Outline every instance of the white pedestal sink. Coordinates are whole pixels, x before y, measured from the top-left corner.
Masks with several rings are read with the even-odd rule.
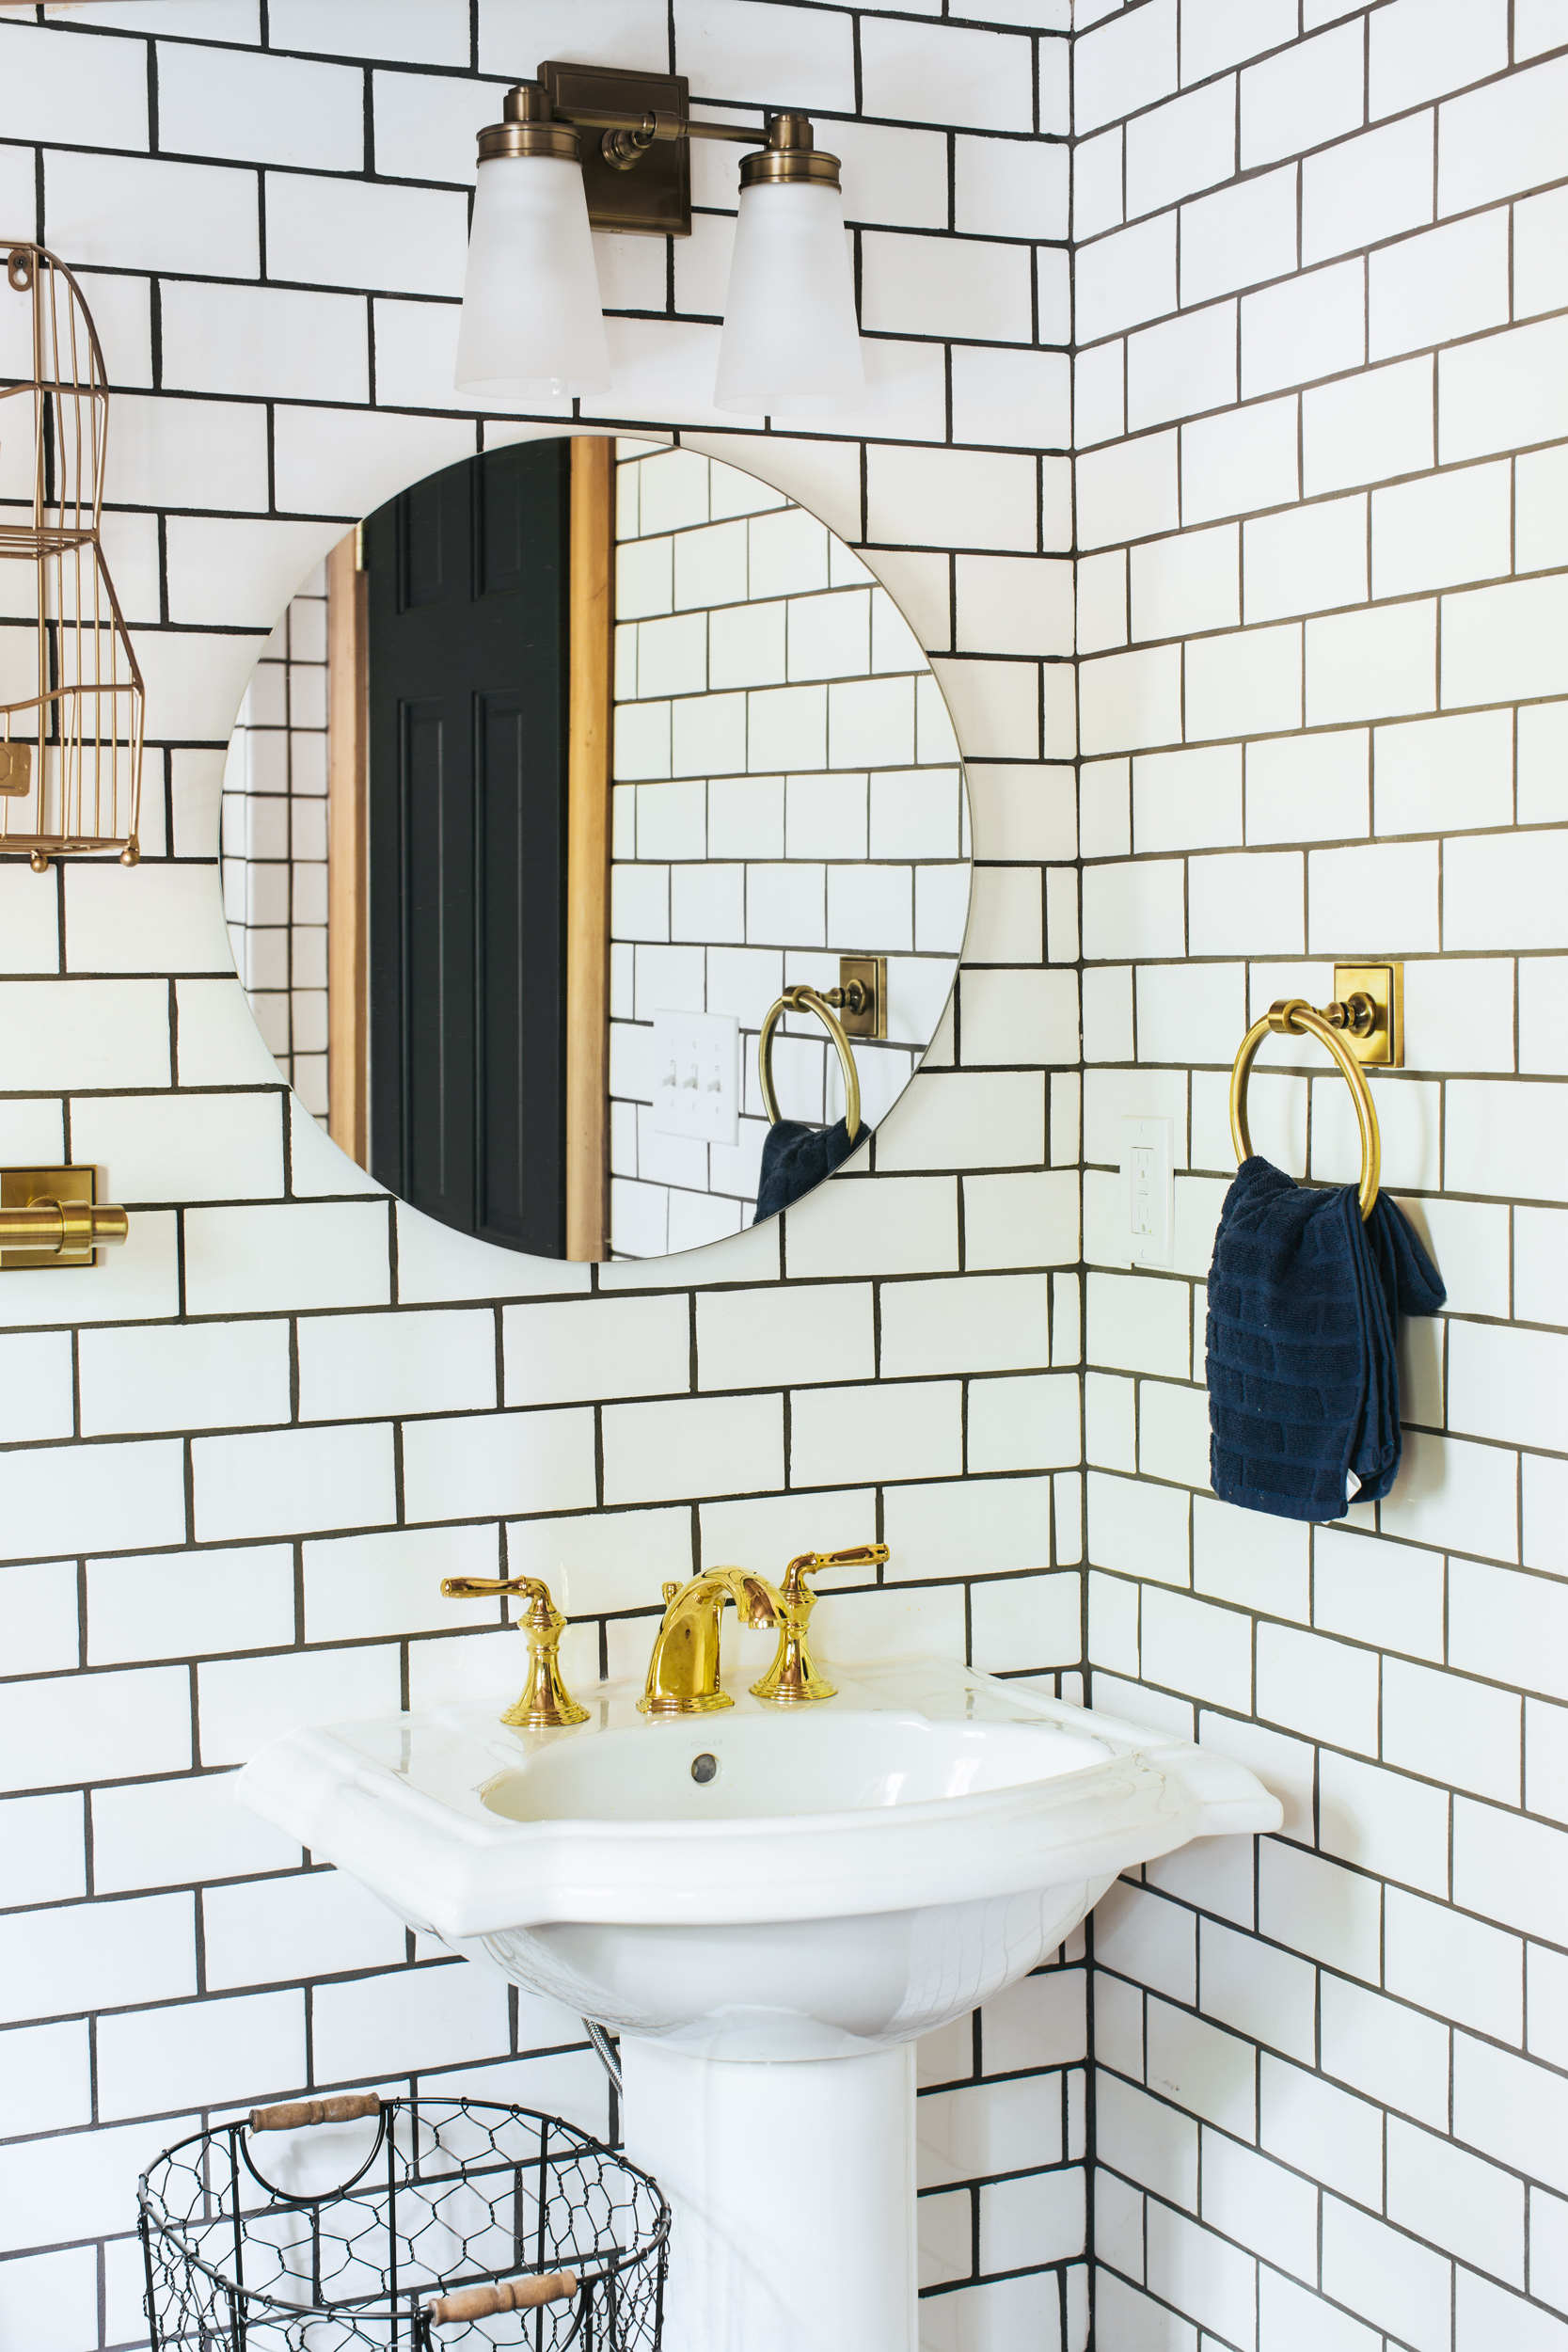
[[[938,1660],[835,1671],[836,1700],[785,1714],[733,1689],[734,1710],[682,1719],[641,1717],[629,1683],[583,1692],[591,1720],[570,1730],[504,1730],[493,1703],[297,1732],[263,1751],[239,1777],[244,1801],[374,1891],[405,1922],[621,2034],[627,2153],[659,2179],[675,2211],[664,2343],[675,2352],[916,2352],[912,2041],[999,1993],[1048,1956],[1121,1870],[1202,1836],[1276,1829],[1281,1808],[1246,1769],[1209,1752]]]

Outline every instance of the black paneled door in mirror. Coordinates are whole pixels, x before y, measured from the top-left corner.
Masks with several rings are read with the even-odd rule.
[[[567,792],[569,446],[564,439],[523,443],[460,463],[402,493],[364,523],[364,559],[368,573],[371,1173],[405,1200],[455,1229],[533,1254],[564,1254],[564,961]]]

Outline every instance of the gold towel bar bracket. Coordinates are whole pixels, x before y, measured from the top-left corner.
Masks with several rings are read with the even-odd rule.
[[[1335,965],[1335,999],[1320,1012],[1301,998],[1277,999],[1244,1036],[1232,1069],[1229,1100],[1231,1135],[1239,1165],[1252,1151],[1246,1117],[1246,1093],[1253,1059],[1268,1035],[1311,1035],[1333,1056],[1351,1089],[1361,1135],[1362,1167],[1357,1195],[1363,1220],[1370,1216],[1380,1187],[1381,1142],[1376,1114],[1365,1073],[1367,1067],[1403,1067],[1402,968],[1402,963]]]

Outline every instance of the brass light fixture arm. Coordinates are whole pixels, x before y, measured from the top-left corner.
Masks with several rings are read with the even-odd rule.
[[[833,1009],[833,1001],[849,1002],[846,991],[819,992],[806,985],[790,988],[770,1007],[763,1021],[758,1042],[758,1075],[764,1104],[769,1121],[776,1124],[781,1116],[771,1073],[772,1042],[778,1022],[786,1011],[811,1011],[824,1024],[837,1054],[844,1080],[846,1100],[845,1121],[848,1137],[852,1143],[860,1128],[861,1107],[859,1074],[847,1037]]]
[[[1245,1034],[1232,1068],[1229,1097],[1230,1126],[1238,1165],[1250,1155],[1252,1150],[1246,1118],[1246,1091],[1253,1059],[1267,1035],[1307,1034],[1315,1037],[1333,1057],[1350,1087],[1360,1130],[1363,1164],[1357,1196],[1363,1220],[1370,1217],[1378,1195],[1381,1168],[1381,1147],[1377,1117],[1362,1065],[1343,1040],[1343,1029],[1360,1037],[1370,1034],[1370,1000],[1352,994],[1348,1002],[1336,1002],[1321,1013],[1301,999],[1277,999]]]
[[[639,1710],[651,1715],[681,1715],[710,1712],[730,1708],[735,1703],[720,1687],[720,1627],[723,1605],[731,1599],[752,1627],[784,1627],[789,1610],[781,1593],[767,1580],[740,1567],[720,1566],[681,1584],[671,1582],[662,1587],[665,1613],[656,1637]]]
[[[807,1576],[829,1566],[881,1565],[889,1558],[888,1547],[880,1544],[863,1544],[829,1553],[810,1552],[796,1557],[788,1563],[780,1593],[784,1606],[778,1650],[769,1670],[751,1688],[752,1696],[784,1707],[820,1702],[836,1695],[836,1688],[817,1670],[807,1647],[807,1627],[817,1597],[804,1581]]]
[[[560,1638],[569,1620],[555,1607],[547,1584],[527,1576],[502,1579],[461,1577],[444,1579],[440,1588],[444,1597],[473,1598],[514,1594],[528,1599],[531,1607],[514,1621],[527,1639],[530,1655],[529,1679],[518,1700],[499,1720],[511,1728],[561,1728],[588,1721],[590,1711],[573,1699],[562,1679],[558,1656]]]
[[[106,1245],[125,1243],[130,1223],[124,1207],[96,1202],[96,1169],[90,1166],[0,1169],[0,1270],[90,1267],[96,1263],[95,1250]]]
[[[520,82],[505,94],[503,121],[480,131],[479,160],[504,155],[540,154],[584,161],[579,134],[598,135],[598,158],[615,173],[632,172],[652,150],[705,138],[758,150],[742,164],[742,185],[758,181],[816,182],[839,187],[839,159],[816,148],[811,118],[795,109],[767,110],[762,127],[696,120],[684,110],[685,84],[671,77],[643,77],[679,87],[682,110],[661,106],[639,109],[594,104],[557,94],[557,77],[563,72],[593,87],[594,69],[543,65],[536,80]],[[632,215],[621,221],[612,215],[595,220],[598,226],[647,227]],[[689,233],[689,197],[682,199],[679,234]],[[607,68],[598,77],[599,82],[636,78]]]

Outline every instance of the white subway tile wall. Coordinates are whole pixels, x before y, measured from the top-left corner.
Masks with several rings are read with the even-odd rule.
[[[1079,8],[1076,186],[1080,596],[1085,1112],[1087,1661],[1099,1703],[1173,1721],[1257,1769],[1286,1803],[1286,1830],[1250,1851],[1195,1848],[1134,1875],[1091,1921],[1099,2352],[1230,2346],[1259,2352],[1463,2352],[1568,2344],[1560,2135],[1568,2113],[1563,1833],[1563,1379],[1556,1092],[1568,1062],[1549,1039],[1568,928],[1560,872],[1568,720],[1562,477],[1563,245],[1568,15],[1490,1],[1182,0],[1179,99],[1167,5]],[[1228,1172],[1227,1067],[1246,1022],[1285,993],[1324,1001],[1331,956],[1407,957],[1407,1072],[1376,1082],[1389,1178],[1447,1275],[1449,1313],[1408,1333],[1402,1372],[1408,1464],[1389,1501],[1317,1530],[1241,1514],[1208,1495],[1202,1285]],[[1252,1093],[1258,1147],[1300,1174],[1349,1181],[1358,1153],[1341,1082],[1308,1053],[1267,1051]],[[1128,1271],[1116,1172],[1123,1112],[1173,1117],[1177,1139],[1177,1270]]]
[[[498,82],[586,35],[565,10],[478,0],[477,46],[433,8],[419,54],[367,56],[358,10],[86,9],[3,25],[1,180],[22,226],[87,264],[119,394],[116,516],[154,685],[147,858],[137,874],[0,872],[0,965],[30,990],[8,1025],[5,1154],[97,1157],[132,1201],[131,1248],[94,1276],[7,1276],[0,1291],[7,1774],[0,2320],[65,2351],[135,2344],[123,2281],[135,2172],[207,2104],[574,2052],[564,2015],[482,1994],[306,1859],[217,1812],[230,1766],[272,1727],[501,1683],[499,1620],[436,1611],[451,1564],[525,1560],[560,1581],[586,1667],[637,1668],[660,1577],[880,1532],[895,1550],[880,1585],[824,1603],[843,1652],[957,1645],[987,1669],[1048,1677],[1246,1760],[1286,1808],[1258,1851],[1220,1842],[1169,1858],[1113,1892],[1089,1932],[1096,2090],[1085,2091],[1084,1940],[921,2051],[923,2352],[1084,2352],[1089,2326],[1078,2173],[1091,2160],[1098,2352],[1492,2352],[1568,2343],[1568,1438],[1560,1405],[1568,1007],[1568,24],[1557,0],[1058,0],[927,20],[759,0],[618,10],[615,62],[671,64],[735,105],[793,99],[840,145],[875,405],[838,434],[720,430],[703,381],[718,275],[701,260],[734,195],[705,178],[697,237],[626,277],[611,335],[630,354],[607,429],[701,426],[768,489],[820,513],[912,616],[939,665],[969,763],[979,861],[964,972],[927,1066],[886,1119],[876,1163],[709,1259],[592,1276],[469,1248],[364,1194],[224,1013],[214,877],[221,749],[245,667],[211,631],[266,626],[233,532],[341,525],[430,468],[519,425],[464,421],[426,353],[450,336],[471,127],[494,112]],[[1275,995],[1324,999],[1332,956],[1404,953],[1409,1068],[1376,1083],[1393,1187],[1428,1235],[1450,1288],[1443,1322],[1411,1335],[1399,1487],[1332,1529],[1292,1528],[1206,1493],[1201,1283],[1228,1173],[1227,1069],[1242,1029]],[[1253,1088],[1259,1146],[1295,1171],[1355,1172],[1340,1082],[1271,1047]],[[1176,1268],[1132,1273],[1118,1251],[1118,1119],[1177,1122]],[[1063,410],[1068,49],[1076,45],[1075,506]],[[730,688],[818,773],[819,680]],[[685,615],[673,562],[644,610],[679,692]],[[715,753],[650,733],[659,784],[708,778]],[[1074,665],[1053,558],[1080,559]]]
[[[932,1645],[1081,1694],[1079,1089],[1066,0],[1005,0],[978,25],[752,0],[585,10],[531,1],[89,3],[0,27],[4,221],[85,266],[116,389],[107,533],[150,688],[142,866],[0,873],[1,1157],[95,1159],[134,1213],[130,1246],[97,1272],[0,1279],[0,2337],[67,2352],[145,2343],[133,2199],[145,2160],[214,2112],[302,2089],[465,2082],[619,2129],[578,2021],[447,1959],[231,1804],[232,1767],[287,1725],[509,1689],[518,1671],[500,1611],[441,1601],[441,1576],[527,1564],[572,1612],[571,1673],[641,1671],[664,1578],[737,1552],[768,1570],[803,1547],[887,1537],[887,1578],[825,1598],[841,1655]],[[623,562],[645,566],[637,702],[650,746],[637,851],[678,873],[692,788],[718,846],[746,697],[773,744],[779,837],[723,850],[768,920],[707,951],[707,1002],[758,1009],[784,977],[833,977],[838,950],[887,945],[934,1050],[879,1129],[870,1169],[700,1258],[589,1270],[496,1255],[387,1202],[318,1133],[325,1107],[325,644],[319,559],[354,519],[436,466],[565,420],[464,416],[449,382],[473,136],[515,75],[585,49],[616,64],[675,68],[718,104],[807,103],[845,165],[873,399],[839,429],[756,433],[708,403],[735,163],[700,153],[692,241],[599,240],[621,379],[594,412],[651,486]],[[926,2344],[1080,2351],[1087,2340],[1085,1959],[1082,1936],[1052,1965],[920,2051]],[[642,909],[617,1006],[632,1036],[733,903],[721,882]],[[925,862],[961,841],[947,709],[916,671],[920,645],[937,657],[984,827],[965,977],[942,1014],[963,905]],[[751,1186],[738,1168],[675,1183],[636,1162],[631,1182],[659,1195],[657,1249],[732,1232]],[[820,1045],[804,1032],[780,1042],[785,1102],[832,1107]],[[903,868],[898,918],[834,862],[851,801],[857,850]],[[692,520],[679,503],[716,456],[741,463],[755,497]],[[216,863],[226,742],[247,694],[222,812],[236,954],[261,1037],[230,974]],[[696,628],[721,694],[682,711]],[[818,514],[855,549],[832,578]],[[741,608],[722,566],[750,555]]]

